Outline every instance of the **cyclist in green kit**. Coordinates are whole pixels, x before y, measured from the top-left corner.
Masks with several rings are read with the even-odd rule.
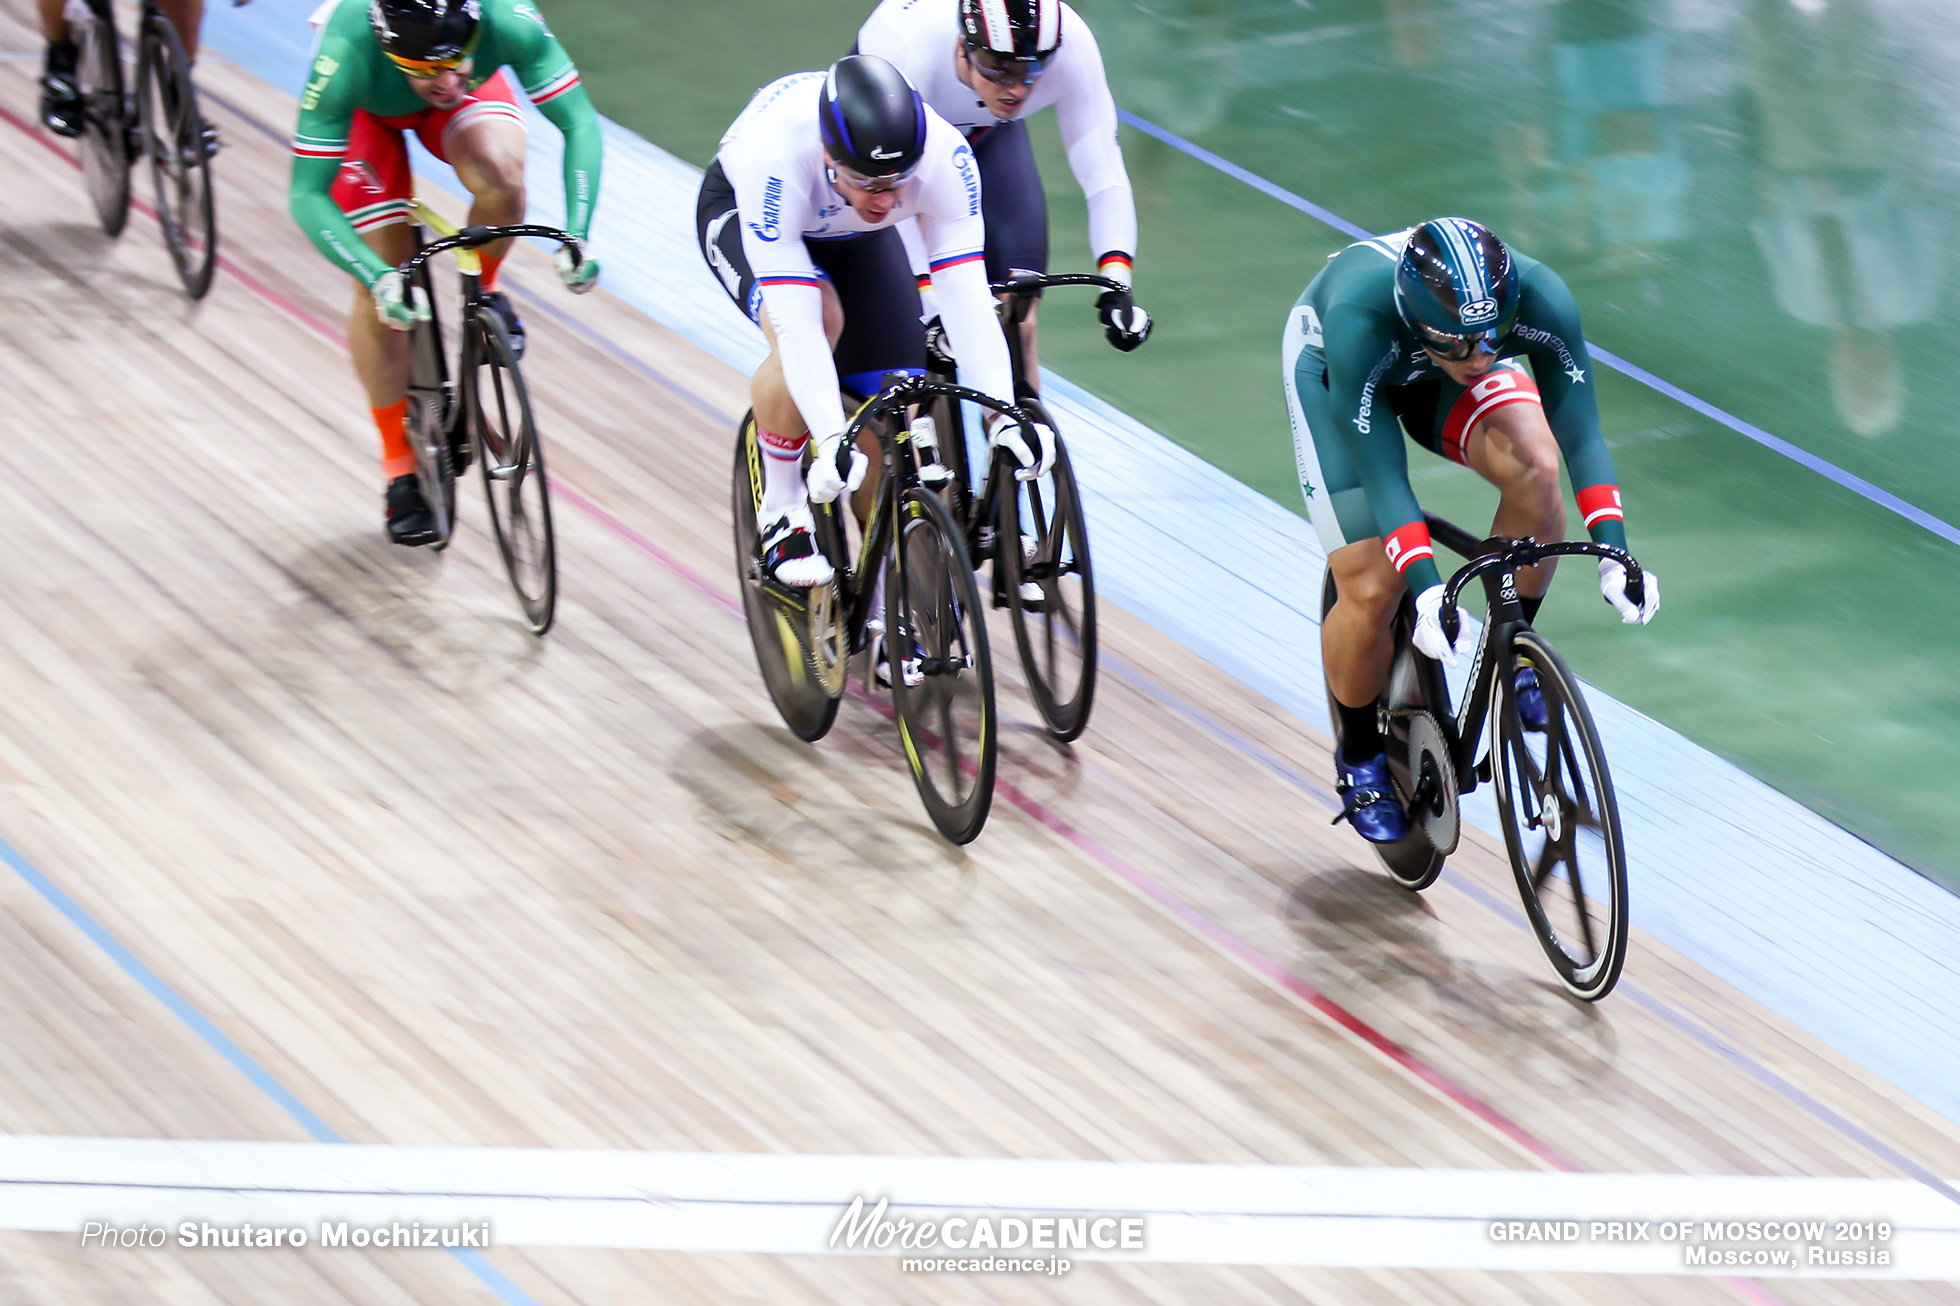
[[[411,173],[403,132],[413,130],[432,154],[450,164],[472,196],[469,224],[521,224],[525,210],[525,125],[503,67],[512,69],[532,102],[564,135],[565,228],[582,239],[588,234],[598,193],[602,148],[599,121],[572,62],[533,5],[519,0],[331,0],[313,15],[320,34],[301,102],[289,199],[293,217],[322,252],[358,282],[347,341],[382,439],[388,535],[396,544],[421,545],[435,539],[433,518],[420,493],[405,432],[405,399],[410,363],[408,331],[428,314],[425,306],[412,302],[397,266],[411,255]],[[482,285],[522,351],[523,329],[496,281],[509,241],[484,246]],[[577,264],[561,249],[558,268],[568,287],[581,294],[597,283],[598,263],[589,257]]]
[[[1293,307],[1283,340],[1283,375],[1303,492],[1339,595],[1322,626],[1324,670],[1338,707],[1336,770],[1346,818],[1371,842],[1394,842],[1408,834],[1408,819],[1391,781],[1375,705],[1389,668],[1393,622],[1405,587],[1416,592],[1415,647],[1454,666],[1458,652],[1443,635],[1439,615],[1444,589],[1420,506],[1409,484],[1404,433],[1432,451],[1472,468],[1501,491],[1492,535],[1554,541],[1566,534],[1558,464],[1562,453],[1587,530],[1593,541],[1626,547],[1620,492],[1600,428],[1592,368],[1572,293],[1550,267],[1510,251],[1487,227],[1453,216],[1352,245],[1333,257]],[[1629,601],[1622,564],[1600,560],[1601,595],[1630,623],[1647,623],[1659,606],[1659,585],[1649,571],[1641,604]],[[1525,729],[1544,730],[1547,710],[1534,670],[1518,672],[1517,701]],[[1526,620],[1534,618],[1551,579],[1552,562],[1516,574]]]

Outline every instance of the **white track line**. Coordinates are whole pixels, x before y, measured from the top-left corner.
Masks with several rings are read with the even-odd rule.
[[[1562,1173],[888,1157],[729,1154],[176,1141],[0,1136],[0,1228],[79,1234],[88,1222],[167,1229],[187,1221],[305,1228],[317,1244],[321,1224],[490,1224],[495,1244],[800,1254],[844,1253],[830,1237],[853,1198],[890,1199],[892,1218],[1142,1215],[1145,1225],[1141,1251],[1078,1249],[1000,1254],[1196,1263],[1444,1268],[1650,1274],[1736,1272],[1686,1263],[1708,1220],[1885,1221],[1893,1227],[1888,1267],[1748,1266],[1751,1275],[1960,1279],[1960,1208],[1909,1180]],[[1693,1221],[1689,1241],[1614,1242],[1590,1238],[1592,1221]],[[1508,1241],[1491,1237],[1499,1220],[1576,1222],[1578,1241]],[[1780,1241],[1710,1246],[1790,1248]]]

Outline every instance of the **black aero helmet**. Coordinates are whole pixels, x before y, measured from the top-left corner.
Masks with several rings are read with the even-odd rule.
[[[369,0],[369,22],[386,56],[410,73],[432,73],[454,66],[466,57],[477,32],[481,13],[480,0]]]
[[[1455,216],[1428,221],[1412,230],[1398,262],[1395,278],[1395,303],[1404,322],[1423,344],[1448,357],[1468,357],[1480,344],[1494,352],[1515,326],[1519,303],[1518,274],[1510,251],[1491,230],[1475,222]]]
[[[923,103],[915,88],[894,65],[876,56],[850,55],[833,64],[826,75],[819,98],[819,117],[822,142],[833,163],[866,178],[901,176],[912,171],[925,153],[926,119]]]

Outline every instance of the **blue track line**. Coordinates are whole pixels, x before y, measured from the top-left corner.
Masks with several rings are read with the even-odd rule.
[[[1608,367],[1688,407],[1706,417],[1783,456],[1949,542],[1960,546],[1960,529],[1934,515],[1804,449],[1735,416],[1589,341],[1591,356]],[[1367,240],[1374,234],[1332,212],[1162,127],[1125,110],[1117,110],[1120,121],[1241,182],[1357,240]]]
[[[137,982],[319,1142],[345,1145],[347,1141],[127,948],[96,919],[31,864],[6,840],[0,837],[0,858],[40,895],[95,944],[125,973]],[[450,1253],[509,1306],[540,1306],[475,1250],[451,1248]]]

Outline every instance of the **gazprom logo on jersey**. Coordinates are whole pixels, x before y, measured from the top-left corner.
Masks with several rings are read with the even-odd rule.
[[[969,146],[963,142],[953,151],[952,160],[965,188],[969,203],[969,217],[980,213],[980,189],[974,164],[973,152]]]
[[[1498,305],[1496,300],[1491,298],[1483,298],[1464,303],[1459,312],[1459,319],[1465,326],[1478,326],[1492,321],[1498,316]]]
[[[763,199],[761,224],[750,222],[748,226],[758,239],[767,242],[776,242],[780,237],[780,224],[784,184],[781,179],[771,176],[766,183]]]

